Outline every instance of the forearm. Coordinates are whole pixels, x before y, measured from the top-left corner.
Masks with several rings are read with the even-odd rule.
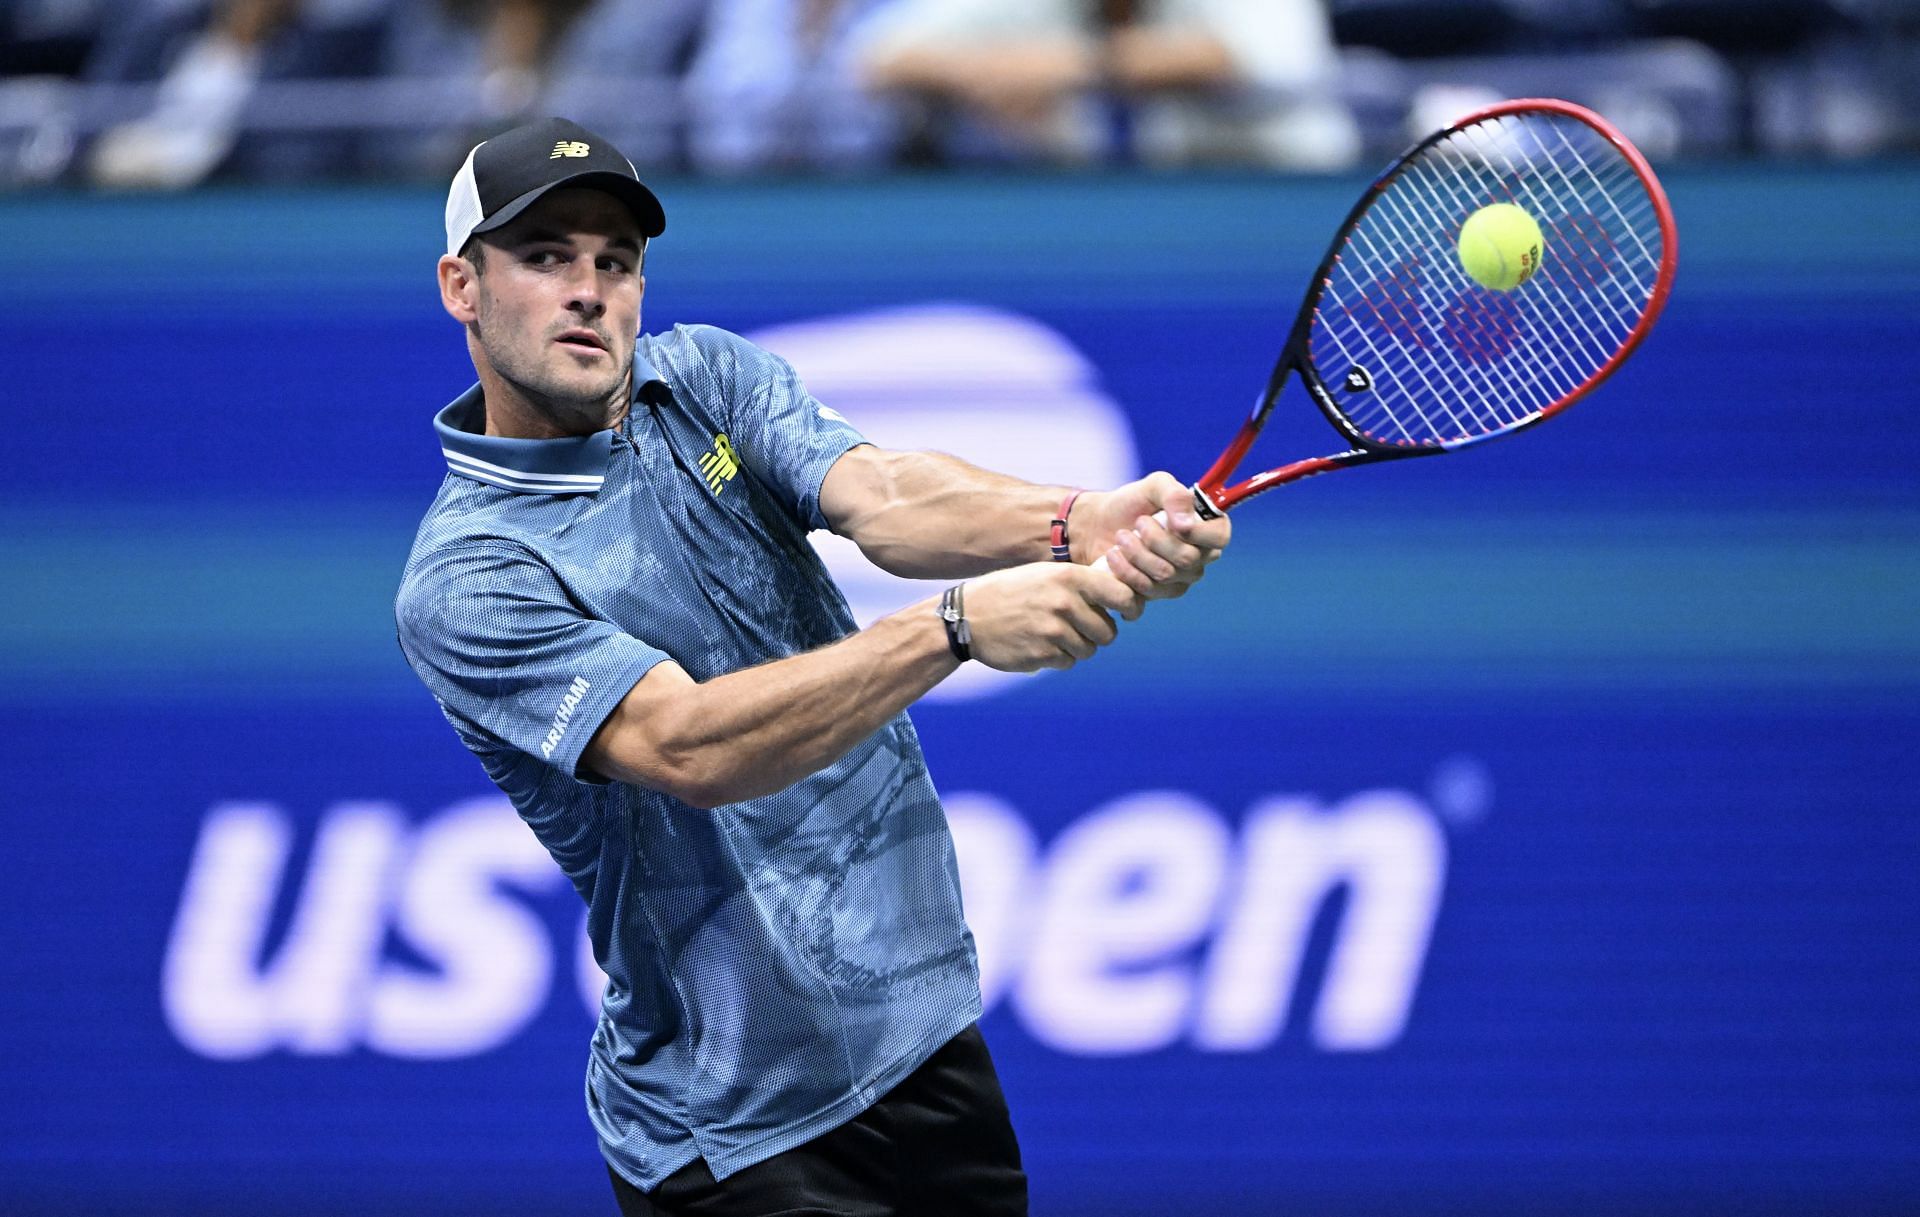
[[[605,776],[661,789],[695,806],[711,807],[753,798],[786,788],[839,758],[955,670],[958,662],[950,652],[934,599],[910,606],[831,646],[696,683],[674,668],[679,687],[646,688],[654,673],[641,681],[597,735],[586,759]]]
[[[1236,78],[1235,66],[1229,52],[1219,39],[1204,31],[1132,27],[1114,33],[1107,46],[1107,63],[1111,77],[1127,89],[1142,91],[1185,88],[1201,88],[1232,84]]]
[[[1093,56],[1083,39],[1066,38],[979,45],[940,46],[925,44],[910,45],[874,56],[864,71],[869,88],[924,92],[943,96],[966,97],[1007,91],[1050,94],[1087,86],[1095,79]]]
[[[941,453],[873,451],[873,458],[848,471],[860,479],[859,494],[846,496],[853,507],[833,524],[836,532],[854,539],[868,559],[893,574],[919,578],[963,578],[1049,557],[1049,527],[1069,488],[1037,484],[985,470]]]
[[[831,467],[820,488],[819,507],[834,532],[854,540],[873,563],[895,575],[926,578],[966,578],[1005,568],[1020,568],[1051,558],[1051,523],[1065,503],[1069,488],[1031,483],[980,469],[947,455],[888,451],[865,444],[849,450]],[[1191,492],[1169,474],[1158,472],[1108,491],[1086,491],[1073,498],[1066,523],[1069,554],[1074,564],[1091,565],[1105,557],[1126,587],[1149,600],[1181,595],[1226,544],[1231,530],[1225,518],[1201,521]]]
[[[931,47],[913,45],[878,55],[869,60],[864,67],[864,83],[871,89],[943,93],[951,91],[961,72],[957,57],[952,53]]]

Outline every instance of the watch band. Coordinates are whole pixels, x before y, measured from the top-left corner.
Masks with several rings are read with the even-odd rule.
[[[963,662],[971,659],[971,630],[964,616],[963,583],[948,588],[943,593],[940,606],[940,615],[946,630],[950,650],[957,659]]]
[[[1065,497],[1057,515],[1050,523],[1050,547],[1052,560],[1062,562],[1072,561],[1068,532],[1068,523],[1073,505],[1083,491],[1076,488]]]

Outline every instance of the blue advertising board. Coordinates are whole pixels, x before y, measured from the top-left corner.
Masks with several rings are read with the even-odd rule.
[[[1670,310],[1641,354],[1590,402],[1512,444],[1293,486],[1238,512],[1233,549],[1190,597],[1157,607],[1092,662],[1063,675],[952,680],[914,712],[956,836],[997,1056],[1043,1214],[1902,1212],[1920,1207],[1920,831],[1906,753],[1920,718],[1920,239],[1895,201],[1920,191],[1915,170],[1675,172],[1683,267]],[[0,865],[0,1208],[9,1213],[610,1213],[580,1090],[598,985],[577,898],[448,729],[394,646],[390,599],[416,522],[444,471],[427,420],[472,378],[459,332],[434,299],[439,200],[428,191],[0,199],[0,571],[0,729],[8,759]],[[1354,181],[1065,177],[662,186],[672,225],[649,259],[648,329],[699,320],[742,331],[792,359],[816,393],[884,444],[938,447],[1024,476],[1100,486],[1155,468],[1197,474],[1248,407]],[[821,548],[864,619],[921,595],[823,537]],[[1261,450],[1279,461],[1334,442],[1302,398],[1290,398]]]

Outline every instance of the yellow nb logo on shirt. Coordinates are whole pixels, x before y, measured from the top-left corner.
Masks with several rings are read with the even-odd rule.
[[[737,476],[739,468],[738,458],[727,435],[723,433],[715,436],[713,450],[702,455],[699,462],[702,473],[712,493],[717,496],[723,491],[725,483]]]
[[[563,157],[574,158],[583,158],[588,156],[590,152],[590,145],[584,142],[576,141],[559,141],[555,145],[549,159],[558,159]]]

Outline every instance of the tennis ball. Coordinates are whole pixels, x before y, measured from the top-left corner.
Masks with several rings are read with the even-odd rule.
[[[1528,280],[1540,266],[1543,249],[1543,237],[1539,225],[1527,211],[1512,203],[1495,203],[1477,210],[1466,221],[1459,236],[1458,253],[1462,268],[1480,285],[1498,291],[1512,291]]]

